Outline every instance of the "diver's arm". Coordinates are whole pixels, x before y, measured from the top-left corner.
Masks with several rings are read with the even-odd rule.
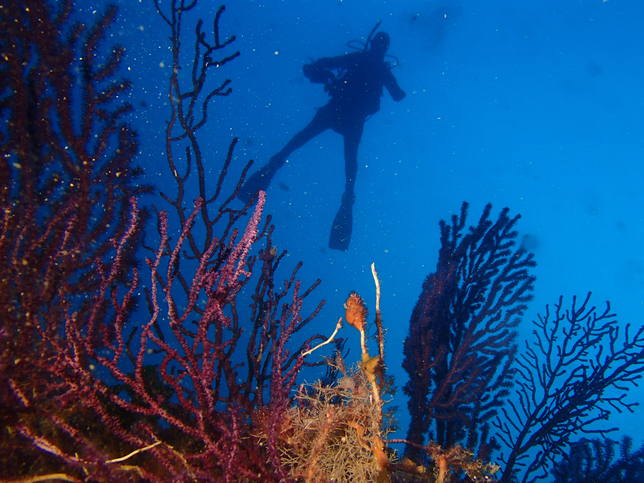
[[[401,101],[407,94],[401,89],[392,73],[388,69],[385,78],[384,85],[387,89],[391,96],[394,101]]]
[[[345,68],[350,63],[349,59],[351,55],[341,55],[343,56],[321,58],[313,62],[303,66],[303,74],[312,82],[325,84],[334,80],[335,78],[332,72],[333,69]]]
[[[310,81],[314,83],[320,83],[325,84],[333,79],[334,77],[331,71],[327,69],[319,67],[315,62],[310,64],[305,64],[303,67],[303,73],[306,78]]]

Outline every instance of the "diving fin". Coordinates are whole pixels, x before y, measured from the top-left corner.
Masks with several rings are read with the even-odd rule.
[[[353,194],[349,195],[345,193],[342,198],[342,202],[334,219],[331,229],[329,241],[329,248],[344,251],[348,250],[350,242],[352,230],[352,208],[354,200]]]

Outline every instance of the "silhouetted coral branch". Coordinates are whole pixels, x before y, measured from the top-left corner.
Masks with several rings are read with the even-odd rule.
[[[576,483],[589,482],[626,483],[644,481],[644,445],[632,452],[633,439],[625,435],[620,442],[608,438],[582,439],[571,444],[569,452],[558,461],[552,472],[556,483]],[[619,456],[616,455],[615,447],[619,447]]]
[[[574,296],[568,309],[564,304],[563,296],[553,307],[547,306],[545,313],[535,321],[534,340],[526,343],[525,350],[517,359],[517,397],[510,400],[495,424],[499,431],[498,435],[506,447],[502,481],[513,481],[518,472],[522,470],[522,481],[535,481],[546,476],[550,465],[568,448],[571,438],[581,433],[606,435],[611,429],[596,424],[608,419],[611,410],[632,411],[636,404],[627,400],[628,388],[637,384],[644,371],[644,325],[634,331],[628,325],[622,325],[611,312],[609,302],[601,310],[590,304],[590,293],[580,302]]]
[[[468,448],[478,448],[481,457],[488,458],[487,422],[496,412],[507,394],[507,387],[511,379],[509,367],[515,351],[515,330],[531,297],[534,279],[529,270],[535,265],[531,254],[516,246],[517,232],[513,229],[520,216],[508,217],[508,209],[502,210],[496,222],[489,219],[491,205],[487,205],[477,225],[471,227],[464,233],[468,205],[464,203],[459,216],[453,216],[451,225],[441,221],[441,246],[436,272],[428,276],[411,318],[409,334],[405,342],[405,357],[403,365],[410,377],[404,389],[409,398],[408,406],[411,417],[407,440],[422,446],[426,436],[446,449],[459,442]],[[405,454],[419,462],[424,458],[417,446],[409,445]]]

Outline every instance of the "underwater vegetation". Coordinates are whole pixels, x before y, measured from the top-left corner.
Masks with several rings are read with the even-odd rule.
[[[529,271],[535,264],[533,255],[517,246],[515,226],[519,217],[509,217],[507,209],[503,210],[496,221],[490,220],[491,205],[487,205],[477,225],[465,230],[468,205],[463,203],[459,216],[452,217],[451,224],[440,222],[441,244],[436,271],[427,277],[410,320],[409,335],[405,341],[403,366],[410,378],[404,389],[409,398],[408,407],[412,419],[406,439],[418,444],[422,443],[424,435],[431,433],[433,440],[445,448],[460,442],[467,448],[478,448],[479,453],[490,455],[488,422],[504,402],[512,376],[511,363],[516,352],[516,329],[525,311],[533,289],[534,278]],[[406,455],[415,460],[421,457],[422,449],[408,445]]]
[[[460,444],[485,460],[496,457],[501,469],[496,476],[501,481],[513,481],[519,473],[524,481],[542,480],[570,444],[580,433],[605,434],[611,431],[592,424],[608,419],[611,410],[633,412],[636,404],[628,401],[627,392],[643,374],[644,329],[620,324],[607,301],[603,308],[592,305],[590,293],[581,299],[574,297],[567,304],[562,296],[532,323],[532,337],[521,351],[517,346],[515,329],[521,322],[533,289],[535,278],[529,271],[535,264],[533,255],[520,246],[515,226],[520,216],[509,217],[507,209],[502,210],[495,222],[489,218],[491,206],[487,205],[477,224],[464,230],[468,205],[464,203],[458,216],[454,215],[450,224],[441,221],[441,247],[435,272],[428,276],[410,320],[409,334],[405,342],[403,366],[410,378],[405,387],[411,421],[407,434],[408,445],[404,454],[416,462],[428,457],[423,444],[425,437],[445,448]]]
[[[564,460],[560,461],[552,470],[553,479],[558,483],[583,481],[592,482],[613,482],[642,481],[644,477],[644,445],[636,451],[632,451],[633,440],[626,435],[619,442],[609,438],[597,439],[587,439],[583,438],[570,445],[570,449]],[[616,447],[618,447],[620,456],[616,457]]]
[[[428,276],[412,314],[404,352],[410,425],[405,439],[391,438],[396,422],[389,405],[397,399],[385,359],[386,316],[381,312],[379,276],[372,265],[376,299],[371,323],[367,306],[360,294],[350,293],[336,323],[323,335],[309,331],[324,302],[311,301],[321,281],[305,286],[297,279],[301,264],[286,268],[286,252],[273,246],[271,217],[265,214],[266,194],[243,207],[236,198],[251,163],[235,171],[233,156],[237,140],[230,140],[224,160],[210,160],[199,141],[216,97],[231,95],[231,80],[215,78],[240,54],[234,48],[235,37],[221,35],[224,6],[210,20],[188,20],[198,1],[152,2],[168,29],[170,65],[166,86],[169,111],[164,127],[165,159],[174,190],[169,194],[141,184],[142,170],[136,164],[138,145],[127,96],[130,83],[121,77],[124,49],[105,42],[118,10],[108,6],[91,24],[77,19],[74,1],[11,0],[2,4],[0,99],[2,161],[0,168],[0,476],[3,481],[464,481],[536,481],[551,475],[559,481],[589,481],[584,475],[602,475],[602,481],[636,481],[643,473],[642,450],[632,451],[630,440],[584,439],[583,434],[606,435],[611,429],[600,425],[614,411],[633,411],[636,405],[626,397],[644,371],[644,329],[620,324],[609,306],[594,307],[589,296],[556,301],[533,324],[533,338],[521,347],[516,335],[533,292],[535,257],[518,244],[517,217],[504,208],[495,220],[488,205],[475,225],[467,226],[468,204],[449,222],[441,222],[441,247],[435,272]],[[359,360],[348,360],[339,331],[355,330],[360,337]],[[304,366],[320,366],[320,380],[304,385],[298,378]],[[217,177],[207,179],[206,166],[219,162]]]

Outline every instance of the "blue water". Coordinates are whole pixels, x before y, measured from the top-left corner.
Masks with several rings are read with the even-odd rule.
[[[521,235],[529,235],[537,260],[535,292],[521,334],[528,337],[531,320],[560,295],[583,295],[590,290],[597,305],[608,299],[624,324],[641,325],[644,318],[644,199],[642,162],[644,158],[644,31],[641,27],[644,3],[634,0],[562,0],[466,2],[321,0],[261,1],[240,0],[229,3],[222,19],[222,35],[236,34],[240,58],[222,68],[219,79],[232,78],[233,94],[214,100],[207,129],[201,134],[211,176],[216,177],[232,135],[240,138],[233,179],[249,158],[261,166],[328,101],[320,85],[307,82],[300,68],[312,59],[348,52],[347,41],[364,39],[377,21],[392,37],[390,52],[400,60],[393,72],[408,97],[396,104],[385,93],[380,111],[367,122],[360,149],[352,242],[347,253],[327,249],[328,232],[345,184],[341,137],[329,130],[290,157],[268,191],[267,212],[274,216],[276,245],[289,251],[288,263],[306,262],[300,276],[307,284],[319,277],[324,281],[316,296],[327,300],[327,306],[313,324],[316,331],[330,334],[348,291],[358,290],[373,309],[374,291],[369,265],[375,262],[381,278],[383,319],[387,330],[387,367],[401,389],[406,377],[401,368],[403,344],[410,315],[424,278],[434,269],[439,245],[438,222],[459,211],[462,200],[471,202],[469,222],[475,223],[485,203],[494,203],[493,217],[505,206],[522,215],[518,228]],[[166,29],[149,2],[124,2],[112,39],[127,46],[127,76],[134,81],[133,99],[139,104],[134,123],[141,133],[141,158],[147,177],[162,189],[168,186],[163,144],[169,58]],[[640,419],[637,414],[615,414],[611,423],[625,429]],[[215,8],[202,1],[194,15],[211,16]],[[631,390],[631,400],[644,402],[643,390]],[[351,335],[351,357],[358,358],[357,339]],[[407,401],[399,389],[397,404],[404,410]],[[406,428],[405,412],[398,414],[402,429]]]

